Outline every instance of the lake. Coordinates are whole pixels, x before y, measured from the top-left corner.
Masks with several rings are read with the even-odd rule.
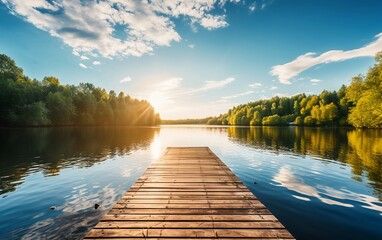
[[[208,146],[216,153],[285,226],[298,239],[382,239],[382,130],[360,130],[337,128],[265,127],[235,127],[201,126],[177,126],[145,127],[132,128],[128,127],[111,127],[0,129],[0,239],[80,239],[85,235],[129,188],[151,163],[160,157],[167,146]],[[95,204],[101,205],[98,209],[93,208]]]

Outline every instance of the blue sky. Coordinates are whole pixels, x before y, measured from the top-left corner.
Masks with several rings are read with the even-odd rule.
[[[57,76],[62,84],[78,84],[82,82],[90,82],[107,90],[123,91],[133,97],[148,99],[164,119],[207,117],[225,112],[233,106],[251,101],[279,96],[290,96],[300,93],[320,93],[323,89],[336,90],[343,84],[349,84],[351,77],[365,72],[374,62],[374,54],[382,49],[382,22],[380,16],[382,9],[382,1],[331,0],[309,1],[262,0],[244,1],[185,0],[129,1],[106,0],[102,1],[81,0],[38,0],[34,1],[14,0],[0,0],[0,52],[11,56],[28,76],[41,80],[45,76]]]

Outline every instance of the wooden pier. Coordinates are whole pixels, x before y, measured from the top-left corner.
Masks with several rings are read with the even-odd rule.
[[[157,161],[152,164],[130,189],[87,235],[84,239],[110,239],[117,238],[140,239],[273,239],[293,239],[293,237],[276,218],[249,190],[217,156],[207,147],[190,147],[184,148],[172,147],[166,149],[165,154]]]

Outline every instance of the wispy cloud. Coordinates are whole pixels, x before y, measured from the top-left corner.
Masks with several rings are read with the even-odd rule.
[[[154,84],[150,87],[142,92],[137,94],[144,98],[149,98],[154,95],[157,98],[161,98],[163,101],[172,102],[172,100],[188,96],[193,96],[200,93],[222,88],[228,84],[232,83],[236,78],[231,77],[218,81],[205,81],[204,85],[200,87],[196,88],[185,88],[181,86],[183,78],[179,77],[173,77],[156,84]]]
[[[180,88],[175,92],[170,92],[173,97],[190,95],[188,96],[190,96],[194,95],[198,93],[205,92],[210,90],[222,88],[228,84],[232,83],[236,79],[234,77],[230,77],[223,80],[215,81],[205,81],[203,86],[202,86],[198,88],[194,88],[188,89]],[[183,78],[172,78],[162,83],[161,86],[168,85],[172,87],[168,90],[172,90],[177,88],[180,87],[180,83],[182,79]],[[158,89],[158,87],[155,88]]]
[[[165,93],[174,93],[174,91],[179,89],[180,86],[183,79],[182,77],[174,77],[167,79],[157,84],[154,84],[153,87],[154,90],[157,91]]]
[[[120,83],[124,83],[129,82],[133,79],[129,76],[127,76],[123,78],[120,80]]]
[[[95,65],[99,65],[102,64],[98,61],[93,61],[92,64]]]
[[[81,63],[79,65],[80,67],[85,69],[88,68],[85,64]]]
[[[257,82],[256,82],[254,83],[253,83],[249,85],[248,86],[252,88],[258,88],[262,86],[262,84]]]
[[[321,80],[317,79],[310,79],[311,85],[316,86],[314,85],[319,85],[317,84],[321,82]]]
[[[225,87],[227,85],[236,80],[232,77],[217,81],[205,81],[202,86],[195,88],[186,88],[182,86],[183,78],[181,77],[172,77],[155,84],[151,85],[142,90],[135,93],[135,97],[146,99],[152,104],[157,111],[161,112],[161,115],[164,119],[169,118],[176,118],[180,116],[195,117],[205,117],[207,113],[212,115],[217,114],[218,109],[226,111],[231,104],[226,104],[215,102],[215,107],[218,107],[212,110],[214,104],[212,103],[199,102],[197,96],[204,93]]]
[[[275,90],[279,88],[275,86],[272,86],[268,89],[273,90]]]
[[[310,79],[310,82],[314,83],[318,83],[322,81],[319,79]]]
[[[226,85],[235,81],[235,78],[233,77],[229,77],[224,80],[216,81],[206,81],[204,86],[198,89],[194,89],[196,90],[196,92],[209,90],[212,89],[224,87]]]
[[[258,10],[263,10],[268,6],[273,3],[273,0],[257,0],[253,1],[254,2],[248,4],[248,8],[251,13],[252,13]]]
[[[209,0],[185,0],[163,1],[118,1],[114,0],[92,1],[72,0],[58,1],[36,0],[32,1],[18,0],[1,0],[13,14],[22,18],[38,28],[48,32],[52,36],[60,39],[73,49],[73,55],[80,56],[84,54],[91,56],[100,55],[107,58],[118,56],[124,57],[131,56],[140,56],[154,51],[156,46],[170,46],[172,42],[180,41],[181,37],[175,28],[175,23],[173,19],[183,18],[194,28],[201,27],[210,30],[229,26],[225,15],[217,12],[226,12],[225,5],[227,1]],[[122,37],[115,33],[119,31],[126,33]],[[238,3],[238,0],[232,0],[229,2]]]
[[[80,56],[80,53],[74,50],[73,49],[72,54],[76,56]]]
[[[195,46],[194,44],[189,44],[188,47],[193,49]]]
[[[249,5],[249,8],[250,12],[254,12],[256,9],[256,2],[253,2],[253,3]]]
[[[90,59],[86,56],[83,55],[79,57],[83,60],[88,60]]]
[[[372,57],[378,52],[382,50],[382,33],[376,35],[376,40],[360,48],[355,49],[346,51],[340,50],[334,50],[328,51],[317,56],[314,52],[309,52],[298,57],[292,61],[286,64],[273,66],[270,73],[274,76],[278,77],[280,83],[287,84],[291,84],[290,80],[302,72],[314,66],[321,64],[329,64],[327,63],[342,61],[354,58],[363,57]]]
[[[254,93],[255,92],[251,90],[249,91],[248,91],[241,93],[236,94],[228,96],[225,96],[220,99],[226,100],[231,99],[232,99],[247,95]]]

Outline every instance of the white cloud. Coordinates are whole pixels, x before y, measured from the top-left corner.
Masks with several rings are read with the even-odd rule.
[[[98,61],[93,61],[92,64],[95,65],[99,65],[102,64]]]
[[[183,80],[183,78],[179,77],[174,77],[170,78],[157,84],[155,84],[154,83],[153,88],[157,91],[168,93],[173,93],[173,89],[174,90],[179,88],[181,83]]]
[[[79,65],[80,67],[85,69],[88,68],[85,64],[81,63]]]
[[[272,86],[268,89],[273,90],[275,90],[279,88],[275,86]]]
[[[74,50],[73,49],[72,54],[76,56],[80,56],[80,52],[79,54],[78,52]]]
[[[257,10],[263,10],[269,5],[273,3],[273,0],[255,0],[257,1],[253,1],[253,2],[248,4],[249,11],[252,13],[256,11]]]
[[[249,8],[250,12],[254,12],[256,9],[256,2],[253,2],[253,3],[249,5]]]
[[[235,79],[234,77],[229,77],[225,79],[218,81],[205,81],[204,85],[198,88],[187,89],[183,89],[176,94],[179,95],[193,95],[197,93],[209,91],[209,90],[221,88],[229,84],[236,80]]]
[[[280,83],[286,84],[290,84],[290,79],[296,76],[302,72],[314,66],[321,64],[326,64],[328,63],[342,61],[354,58],[363,57],[373,57],[378,52],[382,50],[382,33],[376,35],[376,40],[360,48],[355,49],[346,51],[340,50],[334,50],[328,51],[317,56],[315,53],[311,52],[301,55],[292,61],[286,64],[273,66],[270,73],[274,76],[278,77]]]
[[[202,26],[210,30],[214,29],[228,26],[228,24],[225,20],[225,15],[218,16],[210,15],[212,14],[208,14],[203,18],[201,19],[200,24]]]
[[[83,60],[88,60],[90,59],[86,56],[83,55],[79,57]]]
[[[256,83],[253,83],[247,86],[254,88],[257,88],[262,86],[262,84],[260,83],[254,82]]]
[[[198,90],[202,91],[216,88],[220,88],[236,80],[235,79],[234,77],[230,77],[224,80],[218,81],[207,81],[205,82],[205,86],[199,89]]]
[[[193,49],[195,46],[194,44],[189,44],[188,47]]]
[[[174,42],[180,41],[181,37],[175,28],[174,18],[183,18],[194,28],[198,26],[211,30],[228,26],[225,15],[217,13],[217,8],[226,12],[225,5],[227,1],[211,0],[177,0],[139,1],[129,0],[125,1],[111,0],[92,1],[72,0],[58,1],[36,0],[32,1],[18,0],[1,0],[13,14],[24,19],[38,28],[47,32],[52,36],[59,38],[67,45],[73,49],[73,55],[80,56],[84,54],[88,56],[101,56],[105,58],[135,56],[139,56],[153,52],[156,46],[169,46]],[[233,0],[229,1],[237,4],[238,0]]]
[[[315,83],[321,82],[321,80],[319,79],[310,79],[310,82]]]
[[[127,76],[125,77],[120,80],[120,83],[130,82],[132,79],[130,76]]]
[[[254,93],[254,91],[247,91],[245,92],[236,94],[228,96],[222,97],[222,100],[226,100],[235,98],[247,95]]]

